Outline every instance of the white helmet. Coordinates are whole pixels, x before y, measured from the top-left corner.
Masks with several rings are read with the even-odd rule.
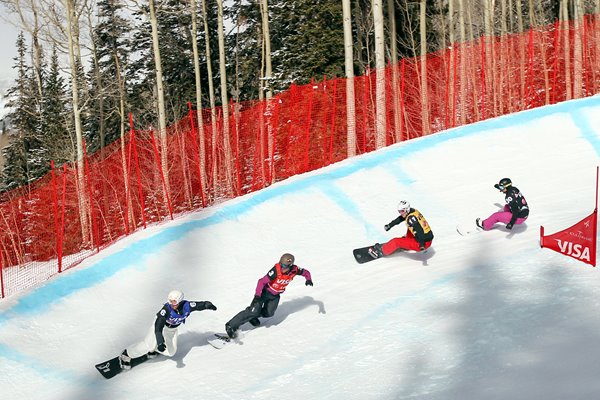
[[[184,296],[184,295],[181,291],[177,290],[173,290],[168,294],[167,298],[169,302],[173,301],[177,301],[177,305],[178,304],[183,300]]]
[[[404,211],[405,212],[409,212],[411,207],[409,202],[405,200],[401,200],[398,204],[398,211],[399,213]]]

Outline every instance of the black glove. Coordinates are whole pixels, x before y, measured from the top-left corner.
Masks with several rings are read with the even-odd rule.
[[[313,286],[313,284],[312,280],[308,279],[310,280],[306,280],[305,285],[308,286]]]
[[[389,231],[391,228],[392,227],[388,224],[384,225],[384,227],[385,231]]]
[[[158,343],[157,350],[160,352],[162,352],[166,350],[166,344],[164,342],[159,344]]]
[[[217,308],[212,302],[208,301],[206,301],[205,304],[205,308],[211,310],[217,310]]]
[[[506,226],[507,229],[511,230],[513,226],[513,225],[514,224],[509,222]]]

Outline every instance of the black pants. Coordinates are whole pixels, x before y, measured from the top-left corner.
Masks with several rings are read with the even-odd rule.
[[[269,317],[273,316],[277,308],[280,299],[280,295],[274,295],[265,290],[259,300],[253,299],[249,307],[246,308],[237,314],[227,323],[233,330],[237,330],[242,325],[254,318],[263,317]]]

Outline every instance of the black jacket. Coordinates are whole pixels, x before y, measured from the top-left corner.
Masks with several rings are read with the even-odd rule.
[[[522,194],[516,186],[510,186],[507,190],[505,194],[505,201],[512,214],[510,224],[514,224],[518,218],[524,218],[528,217],[529,213],[529,208],[527,202]]]

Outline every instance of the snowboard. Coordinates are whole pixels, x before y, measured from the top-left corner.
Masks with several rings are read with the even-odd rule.
[[[369,254],[368,249],[373,246],[366,246],[368,247],[358,248],[353,250],[353,253],[354,257],[359,264],[361,264],[369,262],[374,260],[377,258],[374,258]]]
[[[120,365],[119,356],[118,356],[111,359],[95,365],[96,368],[105,379],[110,379],[122,372],[123,370]],[[148,360],[148,356],[146,355],[136,358],[132,358],[131,363],[132,368]]]
[[[210,338],[207,340],[210,345],[217,349],[221,349],[230,343],[231,343],[232,339],[230,338],[225,334],[220,334],[214,333],[214,337]]]
[[[473,234],[483,232],[483,229],[477,226],[474,220],[472,223],[466,224],[461,224],[457,225],[456,229],[459,234],[463,236],[467,236]]]

